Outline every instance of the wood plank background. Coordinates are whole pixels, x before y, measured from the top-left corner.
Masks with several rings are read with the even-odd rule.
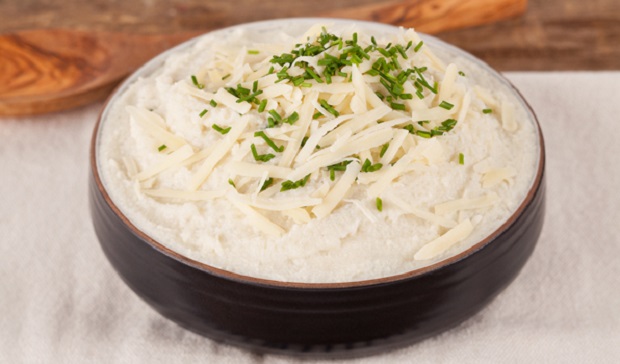
[[[526,14],[518,18],[483,26],[440,33],[439,37],[476,55],[500,70],[620,70],[620,0],[530,0]],[[250,21],[293,16],[314,16],[335,9],[390,0],[319,0],[307,1],[255,0],[187,0],[183,1],[143,0],[18,0],[0,0],[0,33],[23,29],[37,28],[65,27],[82,29],[119,30],[147,34],[216,28]]]

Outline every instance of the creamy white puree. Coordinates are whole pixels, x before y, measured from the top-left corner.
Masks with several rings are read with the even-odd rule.
[[[252,136],[242,136],[216,165],[198,190],[217,195],[204,201],[189,201],[146,195],[151,190],[191,191],[192,180],[203,162],[169,168],[160,173],[147,173],[176,150],[181,161],[185,152],[195,154],[227,138],[211,128],[212,124],[227,128],[248,117],[246,134],[264,128],[265,116],[253,109],[242,116],[221,103],[215,108],[208,106],[209,97],[200,97],[201,92],[215,93],[219,86],[236,86],[243,74],[234,72],[224,80],[226,62],[234,70],[245,67],[248,57],[264,58],[267,53],[279,54],[306,40],[299,37],[315,22],[311,20],[265,23],[212,33],[156,59],[128,83],[110,103],[103,117],[98,136],[97,157],[101,177],[112,199],[135,226],[166,246],[189,258],[243,275],[282,281],[307,282],[335,282],[356,281],[391,276],[436,263],[467,249],[496,230],[519,206],[533,181],[539,154],[538,135],[532,116],[511,88],[479,63],[432,39],[424,38],[424,48],[415,54],[419,67],[454,64],[466,75],[456,77],[456,89],[471,98],[467,112],[451,132],[429,139],[409,134],[398,155],[402,159],[407,146],[416,149],[404,175],[397,176],[379,195],[383,203],[382,212],[377,209],[376,200],[361,181],[372,173],[362,173],[328,216],[316,219],[310,207],[300,218],[299,210],[285,213],[250,206],[251,211],[282,229],[282,234],[270,234],[248,216],[246,201],[261,195],[256,192],[265,178],[236,177],[228,167],[234,160],[256,164],[248,148],[254,142],[262,154],[270,152],[268,147]],[[373,34],[380,43],[407,39],[407,31],[378,25],[323,21],[329,32],[346,35],[357,31],[364,40]],[[324,169],[313,174],[304,187],[284,192],[275,191],[269,198],[319,199],[337,183],[343,174],[339,171],[334,182]],[[171,144],[159,152],[162,141],[129,115],[128,106],[159,115],[161,127],[189,145],[186,149]],[[444,252],[427,260],[420,251],[425,245],[450,231],[456,225],[471,232]],[[292,95],[284,115],[302,108]],[[232,178],[243,199],[226,198],[235,192],[228,181]],[[191,83],[191,75],[208,83],[200,90]],[[440,216],[443,226],[425,219],[426,215]],[[441,85],[443,73],[435,73],[435,80]],[[282,155],[278,156],[265,164],[277,164]],[[286,139],[274,139],[278,145],[287,145]],[[464,164],[459,163],[459,153],[464,155]],[[317,123],[309,127],[315,131],[321,126]],[[481,112],[488,108],[494,110],[489,115]],[[467,206],[477,208],[457,209],[463,203]],[[461,104],[464,97],[453,98]]]

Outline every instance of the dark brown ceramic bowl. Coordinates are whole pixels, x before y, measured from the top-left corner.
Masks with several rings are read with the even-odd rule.
[[[434,265],[395,276],[361,282],[316,284],[286,283],[243,276],[189,259],[167,248],[133,225],[110,197],[100,177],[97,149],[100,126],[105,120],[109,107],[130,83],[160,66],[168,53],[164,53],[151,61],[127,80],[108,101],[95,128],[91,151],[90,204],[95,230],[103,250],[109,261],[128,286],[157,311],[187,329],[214,339],[261,351],[302,354],[355,355],[371,353],[418,341],[455,326],[482,309],[515,278],[533,251],[542,227],[544,211],[544,171],[545,159],[543,139],[534,114],[516,90],[513,91],[527,110],[538,130],[540,151],[535,178],[526,196],[514,214],[499,228],[486,238],[462,253]],[[426,42],[446,48],[476,62],[503,83],[509,84],[504,78],[468,54],[430,37],[425,37]],[[280,26],[289,19],[273,22],[242,25],[248,27],[271,25]],[[367,23],[385,31],[385,25]],[[182,51],[187,43],[168,52]],[[313,22],[313,19],[297,19],[293,21]]]

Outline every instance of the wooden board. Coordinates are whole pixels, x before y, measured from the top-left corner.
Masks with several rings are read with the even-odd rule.
[[[26,115],[66,109],[87,103],[103,96],[122,78],[150,58],[180,41],[195,36],[197,31],[206,31],[215,28],[216,18],[215,13],[204,17],[205,23],[200,30],[168,33],[160,29],[158,34],[147,35],[137,34],[131,31],[117,32],[85,30],[81,31],[62,29],[36,29],[0,35],[0,83],[0,115]],[[375,21],[415,28],[424,32],[434,33],[440,31],[478,25],[518,16],[524,12],[528,0],[472,0],[465,2],[458,0],[393,0],[386,2],[352,4],[348,7],[317,10],[317,16]],[[223,19],[238,19],[231,14]]]
[[[472,28],[443,32],[439,36],[443,39],[475,54],[501,70],[620,70],[620,0],[530,0],[525,15],[516,19]],[[130,31],[140,33],[174,32],[224,26],[255,20],[296,16],[312,16],[328,10],[345,9],[355,5],[366,6],[390,2],[392,0],[324,0],[302,1],[260,0],[185,0],[181,2],[110,0],[21,0],[17,1],[0,1],[0,33],[22,29],[64,27],[95,30]]]

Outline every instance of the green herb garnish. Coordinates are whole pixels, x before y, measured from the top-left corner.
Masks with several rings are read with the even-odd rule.
[[[258,112],[263,112],[265,109],[267,104],[267,100],[265,99],[263,99],[260,103],[258,108]]]
[[[167,147],[165,144],[163,144],[158,147],[158,151],[160,152],[168,148]]]
[[[367,158],[363,164],[362,163],[361,172],[369,173],[367,172],[374,172],[382,168],[382,163],[378,163],[372,164],[372,162],[368,159]]]
[[[346,166],[352,162],[352,160],[347,160],[339,163],[328,166],[327,167],[328,170],[330,174],[330,180],[334,181],[335,179],[335,172],[338,171],[344,171],[346,170]]]
[[[263,93],[263,91],[258,89],[258,83],[259,82],[255,81],[252,89],[244,87],[239,83],[236,88],[229,87],[225,88],[230,94],[238,98],[236,101],[238,104],[245,101],[251,103],[253,102],[258,103],[257,96]]]
[[[487,109],[483,109],[482,112],[485,114],[489,114],[493,112],[493,110],[489,108],[485,108]]]
[[[283,152],[284,148],[284,146],[277,146],[273,140],[268,137],[264,131],[259,131],[254,133],[255,138],[256,137],[260,137],[265,141],[267,145],[277,152]]]
[[[454,105],[448,102],[444,101],[442,101],[439,105],[439,107],[443,108],[447,110],[451,110],[454,106]]]
[[[274,181],[274,179],[270,177],[271,178],[266,179],[262,185],[260,189],[261,193],[263,191],[272,185]]]
[[[216,124],[213,124],[212,127],[214,130],[224,135],[228,133],[231,129],[231,126],[224,128]]]
[[[253,144],[251,144],[251,151],[253,156],[256,161],[259,161],[266,162],[274,158],[276,156],[273,154],[265,154],[259,155],[257,151],[256,146]]]
[[[389,143],[387,143],[383,145],[380,151],[379,157],[380,155],[381,159],[385,154],[387,150],[389,147]]]
[[[310,177],[310,173],[303,178],[297,181],[295,181],[287,180],[282,182],[280,191],[285,191],[293,189],[297,189],[297,188],[305,186]]]
[[[339,115],[339,112],[334,108],[330,105],[329,105],[327,101],[323,99],[320,99],[319,102],[320,105],[328,112],[336,117],[340,116]]]
[[[196,76],[194,75],[192,75],[191,78],[192,82],[197,88],[202,89],[204,88],[204,84],[199,83]]]
[[[377,210],[381,212],[383,209],[383,203],[381,198],[377,197],[376,200],[376,206]]]

